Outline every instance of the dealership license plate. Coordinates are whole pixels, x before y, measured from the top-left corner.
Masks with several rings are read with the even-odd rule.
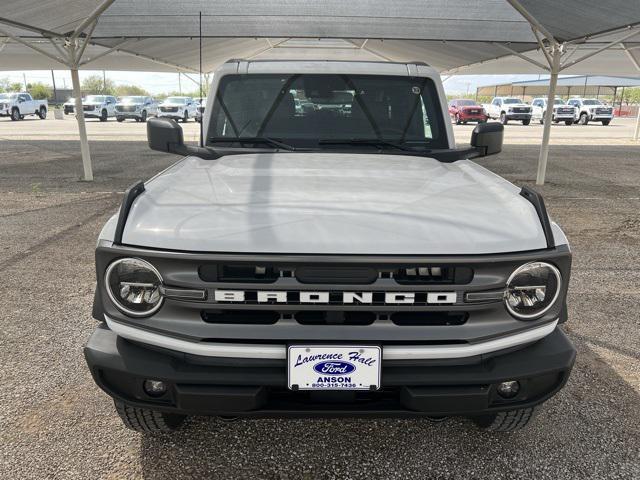
[[[354,346],[311,345],[307,346],[288,346],[288,387],[293,390],[368,390],[380,388],[381,362],[381,348],[376,346]]]

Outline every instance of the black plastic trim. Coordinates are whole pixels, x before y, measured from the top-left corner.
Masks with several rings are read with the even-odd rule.
[[[547,244],[547,248],[551,249],[555,248],[555,243],[550,220],[541,194],[527,186],[523,186],[519,194],[529,201],[535,208],[541,223]]]
[[[129,187],[125,192],[122,204],[120,209],[117,223],[114,238],[114,244],[118,245],[122,244],[123,231],[132,205],[136,198],[145,191],[144,181],[138,181],[138,182]]]

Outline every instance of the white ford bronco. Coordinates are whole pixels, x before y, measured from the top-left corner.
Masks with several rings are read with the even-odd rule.
[[[97,285],[92,315],[101,323],[86,344],[85,358],[97,384],[112,398],[125,425],[140,432],[175,430],[187,415],[214,415],[224,417],[294,416],[468,416],[483,430],[519,429],[530,421],[535,408],[564,387],[575,360],[575,349],[559,326],[567,320],[566,296],[572,258],[565,234],[549,219],[541,196],[527,187],[519,188],[470,160],[501,151],[504,126],[493,122],[476,126],[468,148],[456,148],[439,73],[424,64],[322,61],[233,61],[225,63],[215,74],[205,111],[201,145],[184,144],[182,129],[172,118],[149,119],[148,142],[152,149],[184,156],[165,171],[128,189],[118,214],[109,220],[99,235],[96,252]]]

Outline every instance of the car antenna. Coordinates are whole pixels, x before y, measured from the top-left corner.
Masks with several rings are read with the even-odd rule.
[[[202,84],[202,13],[200,10],[199,15],[199,87],[200,105],[196,108],[202,108],[203,91]],[[203,131],[204,113],[204,109],[202,109],[200,121],[199,125],[200,129],[200,147],[204,147]]]

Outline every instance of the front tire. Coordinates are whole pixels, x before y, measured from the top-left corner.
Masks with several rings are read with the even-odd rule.
[[[581,125],[587,125],[589,120],[588,121],[588,117],[586,113],[581,113],[579,119],[577,123]]]
[[[522,123],[524,126],[528,126],[530,123],[530,119],[528,120],[523,120]]]
[[[125,426],[133,431],[154,433],[165,432],[171,432],[179,428],[185,419],[184,415],[166,413],[144,408],[134,407],[127,405],[115,399],[114,403],[117,412]]]
[[[45,107],[43,106],[41,106],[37,113],[38,117],[43,120],[45,120],[47,115],[47,111]]]
[[[145,109],[141,114],[140,121],[143,122],[143,123],[147,121],[147,113]]]
[[[188,121],[188,112],[185,110],[184,112],[182,121],[183,123],[187,123]]]
[[[475,417],[472,418],[473,422],[483,431],[502,432],[514,431],[523,429],[530,421],[534,417],[535,408],[526,408]]]
[[[602,125],[605,126],[609,125],[610,124],[610,120],[602,120]]]
[[[106,109],[104,109],[101,111],[101,115],[99,119],[102,122],[106,122],[108,118],[108,114]]]
[[[12,121],[16,121],[21,120],[21,116],[19,110],[19,109],[14,107],[11,112],[11,119]]]
[[[500,115],[500,123],[503,125],[507,125],[508,121],[506,114],[503,111]]]
[[[574,122],[570,120],[566,120],[565,123],[565,125],[569,126],[573,125]]]
[[[460,125],[462,123],[458,114],[456,114],[455,117],[455,121],[456,125]]]
[[[122,122],[126,119],[122,116],[117,116],[116,118],[117,122]]]

